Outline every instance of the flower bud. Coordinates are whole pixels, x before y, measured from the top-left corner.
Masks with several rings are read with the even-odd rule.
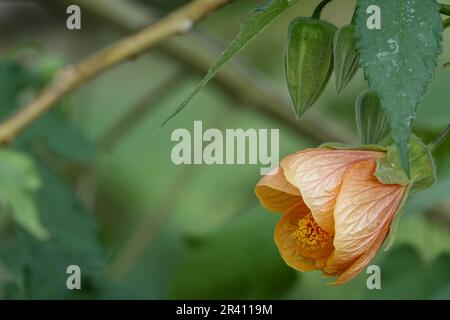
[[[300,117],[307,109],[311,107],[320,96],[327,84],[331,75],[333,67],[333,41],[334,35],[337,29],[334,25],[317,19],[309,18],[297,18],[290,24],[289,29],[288,41],[285,52],[285,70],[288,86],[294,105],[297,116]]]
[[[372,90],[365,90],[357,97],[355,106],[356,124],[359,137],[363,145],[376,144],[382,141],[382,139],[386,137],[389,132],[388,120],[386,115],[382,108],[380,100],[376,92]]]
[[[336,32],[334,39],[333,52],[334,50],[334,63],[337,93],[339,94],[347,85],[353,77],[358,69],[358,62],[359,56],[356,50],[356,38],[354,37],[355,25],[345,25]]]

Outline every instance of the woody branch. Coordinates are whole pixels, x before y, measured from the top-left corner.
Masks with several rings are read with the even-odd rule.
[[[0,143],[8,143],[18,134],[47,111],[64,97],[85,83],[113,67],[145,52],[159,44],[164,40],[177,34],[184,33],[190,30],[193,24],[205,17],[210,13],[232,1],[230,0],[194,0],[155,23],[99,52],[75,65],[62,70],[51,85],[35,100],[4,121],[0,126]]]

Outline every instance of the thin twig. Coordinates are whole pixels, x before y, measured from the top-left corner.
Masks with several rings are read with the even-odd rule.
[[[14,137],[58,102],[65,96],[95,77],[115,66],[139,55],[154,47],[166,39],[178,34],[187,32],[192,28],[193,24],[205,17],[210,13],[226,4],[232,0],[195,0],[186,5],[148,27],[120,41],[73,66],[63,70],[50,87],[45,90],[37,99],[14,114],[0,126],[0,143],[9,143]]]

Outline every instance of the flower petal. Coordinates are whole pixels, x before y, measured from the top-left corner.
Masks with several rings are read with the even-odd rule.
[[[341,185],[343,177],[349,167],[358,162],[368,160],[375,160],[384,155],[380,152],[353,150],[337,150],[320,148],[318,149],[309,149],[295,153],[284,158],[280,164],[284,171],[287,181],[299,189],[305,202],[311,210],[315,220],[323,229],[330,233],[334,233],[334,227],[333,210],[335,205],[335,201]]]
[[[267,210],[277,212],[285,212],[299,202],[303,202],[299,190],[290,184],[285,178],[283,170],[280,168],[276,168],[267,175],[262,178],[255,187],[255,193],[262,204]]]
[[[299,227],[299,220],[309,214],[311,213],[309,209],[302,201],[289,210],[280,220],[275,230],[274,237],[275,242],[283,259],[288,265],[297,270],[302,271],[320,270],[326,262],[326,260],[333,250],[331,239],[325,250],[321,248],[313,251],[308,250],[301,246],[295,234]]]
[[[335,282],[331,283],[333,285],[341,285],[347,283],[355,277],[364,270],[373,258],[374,258],[381,247],[388,234],[390,224],[386,224],[382,232],[381,231],[377,238],[372,244],[366,251],[363,255],[362,255],[341,274],[339,276]]]
[[[336,205],[334,210],[335,228],[334,246],[335,250],[327,263],[327,267],[323,269],[329,273],[341,272],[343,269],[347,269],[352,263],[376,244],[382,239],[384,241],[385,236],[379,236],[386,233],[395,214],[398,210],[406,190],[406,186],[381,184],[373,174],[377,164],[373,161],[364,161],[353,165],[345,176],[338,196],[336,200]]]

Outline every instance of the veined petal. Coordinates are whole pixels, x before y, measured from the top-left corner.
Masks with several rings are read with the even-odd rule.
[[[379,249],[389,228],[391,222],[401,203],[406,190],[406,186],[381,184],[373,174],[377,164],[373,161],[364,161],[353,165],[348,171],[343,180],[342,186],[336,201],[336,205],[334,210],[335,228],[334,246],[335,250],[327,263],[326,272],[333,273],[347,269],[357,259],[363,255],[364,259],[368,257],[366,253],[375,247]],[[375,246],[380,240],[381,244]]]
[[[284,261],[291,267],[300,271],[320,270],[326,264],[326,260],[333,250],[332,237],[326,238],[322,238],[311,246],[302,244],[299,240],[311,240],[310,238],[304,239],[298,234],[301,219],[312,218],[309,208],[302,202],[289,210],[280,220],[275,230],[274,237],[275,242]],[[308,231],[307,236],[311,235]]]
[[[262,178],[255,187],[255,192],[262,205],[269,211],[280,212],[285,212],[299,202],[303,202],[299,190],[290,184],[285,178],[283,170],[280,168],[276,168],[267,175]]]
[[[284,171],[287,181],[299,189],[304,201],[311,210],[315,220],[322,228],[330,233],[334,233],[334,226],[333,211],[338,193],[344,176],[349,167],[358,162],[369,160],[375,160],[384,155],[382,152],[354,150],[337,150],[322,148],[317,149],[309,149],[295,153],[284,158],[280,164]]]
[[[367,248],[366,252],[362,255],[353,263],[342,273],[340,274],[335,282],[331,283],[333,285],[341,285],[346,283],[351,280],[364,270],[370,262],[376,255],[379,250],[383,244],[389,232],[390,223],[387,223],[376,239],[369,248]]]

